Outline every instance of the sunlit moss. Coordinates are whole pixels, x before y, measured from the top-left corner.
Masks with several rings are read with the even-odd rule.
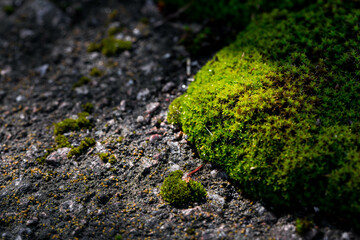
[[[321,211],[331,214],[339,214],[350,221],[360,214],[360,123],[360,83],[357,79],[360,75],[360,56],[359,31],[360,11],[355,1],[345,2],[333,0],[324,2],[319,1],[299,11],[276,10],[262,16],[260,20],[251,24],[240,34],[235,42],[221,51],[199,71],[186,93],[172,103],[169,110],[168,120],[181,126],[191,142],[196,146],[201,157],[224,167],[235,182],[237,182],[244,192],[272,203],[274,207],[319,207]]]

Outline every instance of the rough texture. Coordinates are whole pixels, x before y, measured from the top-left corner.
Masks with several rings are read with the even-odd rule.
[[[156,28],[155,23],[164,19],[143,1],[135,0],[77,0],[53,0],[60,8],[51,9],[56,13],[60,12],[64,20],[70,18],[72,25],[56,25],[46,24],[39,26],[35,20],[22,17],[28,6],[40,2],[33,0],[16,1],[1,0],[0,5],[18,3],[12,15],[0,12],[0,239],[107,239],[172,239],[320,239],[359,239],[352,229],[331,224],[331,219],[322,218],[314,220],[314,226],[301,236],[296,231],[296,218],[312,220],[313,215],[302,211],[279,214],[270,207],[247,197],[230,180],[222,168],[202,161],[184,133],[179,128],[168,123],[166,117],[169,103],[185,91],[189,82],[186,70],[188,52],[176,42],[183,34],[182,28],[187,24],[180,21],[169,21]],[[191,176],[194,181],[200,182],[208,193],[206,201],[181,208],[167,204],[159,194],[165,178],[173,171],[181,170],[186,174],[203,164],[202,168]],[[132,40],[132,48],[109,58],[98,52],[88,53],[87,48],[90,42],[100,42],[113,24],[124,28],[115,38]],[[61,135],[54,135],[54,124],[67,119],[77,119],[77,114],[83,111],[90,113],[85,118],[92,123],[92,128],[68,129]],[[78,147],[85,138],[93,138],[97,144],[84,150],[79,156],[67,157],[72,147]],[[91,76],[91,82],[72,90],[72,85],[83,76],[89,76],[94,66],[102,72],[101,76]],[[190,58],[191,76],[210,58],[198,55]],[[35,160],[43,156],[47,149],[52,149],[41,164]],[[108,162],[103,162],[98,156],[102,153],[108,153]],[[50,19],[57,14],[49,14]]]

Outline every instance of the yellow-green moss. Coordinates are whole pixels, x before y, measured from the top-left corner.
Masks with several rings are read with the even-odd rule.
[[[90,72],[90,76],[97,77],[101,77],[103,74],[103,72],[97,68],[95,67],[93,67]]]
[[[68,154],[68,158],[75,156],[77,157],[81,155],[87,150],[91,147],[95,145],[96,141],[92,138],[90,138],[86,137],[83,141],[80,142],[80,146],[77,147],[73,147]]]
[[[207,193],[205,189],[200,182],[197,182],[190,179],[189,182],[182,180],[183,173],[180,169],[171,173],[164,181],[161,187],[160,194],[163,199],[173,205],[178,206],[185,206],[195,202],[200,202],[206,199]]]
[[[102,39],[101,43],[93,43],[89,45],[88,50],[89,52],[96,51],[101,51],[102,54],[106,56],[113,56],[125,50],[130,50],[132,46],[132,42],[131,41],[127,41],[114,38],[114,37],[111,36],[106,38]]]
[[[77,88],[78,87],[82,86],[89,83],[90,81],[91,83],[91,79],[89,77],[83,76],[77,81],[77,82],[73,84],[73,89]]]
[[[314,223],[306,218],[297,218],[296,221],[296,232],[301,235],[309,231],[314,225]]]
[[[275,10],[269,14],[264,14],[260,20],[251,24],[240,34],[235,42],[221,51],[199,71],[186,93],[172,103],[169,110],[168,120],[181,126],[191,142],[196,146],[201,157],[221,165],[246,193],[270,202],[276,207],[319,207],[321,211],[330,214],[337,214],[359,225],[360,207],[360,94],[360,83],[357,79],[360,75],[360,60],[359,27],[360,15],[359,4],[355,1],[318,1],[302,10],[297,12]]]
[[[84,112],[90,113],[89,114],[93,112],[94,106],[92,103],[88,102],[86,103],[81,105],[82,108]]]
[[[77,119],[73,119],[69,118],[62,121],[54,124],[54,135],[57,135],[65,133],[71,131],[78,131],[82,129],[91,129],[93,126],[91,122],[85,117],[89,114],[85,112],[77,114],[79,115]]]
[[[121,27],[112,27],[108,29],[108,36],[112,37],[119,33],[123,31],[123,28]]]

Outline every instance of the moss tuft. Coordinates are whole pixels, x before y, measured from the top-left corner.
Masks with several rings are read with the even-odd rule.
[[[102,44],[102,48],[101,51],[103,55],[108,56],[113,56],[125,50],[130,50],[132,46],[132,42],[130,41],[119,40],[112,37],[107,37],[109,38],[104,38],[101,43]]]
[[[123,31],[123,27],[112,27],[108,29],[108,36],[112,37],[119,33]]]
[[[106,38],[102,39],[101,43],[93,43],[88,46],[88,51],[90,52],[97,51],[101,51],[102,54],[109,57],[109,56],[113,56],[125,50],[130,50],[132,46],[132,42],[130,41],[120,40],[111,36]]]
[[[93,112],[94,108],[94,105],[92,103],[88,102],[86,103],[81,105],[82,108],[84,112],[90,113],[89,114]]]
[[[91,129],[93,126],[93,124],[85,117],[89,114],[84,112],[78,114],[78,119],[71,119],[69,118],[62,121],[54,124],[54,135],[57,135],[65,133],[71,131],[78,131],[82,129]]]
[[[89,77],[83,76],[75,83],[74,83],[72,88],[74,89],[78,87],[82,86],[89,83],[90,81],[91,83],[91,79]]]
[[[336,0],[324,1],[320,0],[302,10],[293,12],[278,10],[263,15],[260,20],[251,24],[240,34],[235,42],[221,51],[199,71],[186,93],[172,103],[169,110],[168,121],[180,125],[198,150],[201,157],[224,167],[232,178],[241,186],[244,192],[272,203],[274,207],[285,208],[318,206],[323,213],[339,215],[359,225],[360,207],[360,120],[360,83],[357,79],[360,75],[360,56],[359,31],[360,12],[356,1],[345,2]]]
[[[103,72],[97,68],[95,67],[93,67],[90,72],[90,76],[97,77],[101,77],[103,74]]]
[[[185,206],[190,204],[190,203],[202,201],[206,199],[207,194],[205,189],[200,182],[197,182],[190,179],[189,182],[182,180],[183,172],[180,170],[178,170],[173,172],[165,179],[163,184],[161,187],[160,194],[164,200],[176,206]]]
[[[311,230],[311,229],[314,225],[314,223],[306,218],[297,218],[296,221],[296,232],[301,235],[306,233],[307,232]]]
[[[68,154],[68,158],[70,158],[74,156],[78,157],[91,147],[95,145],[96,141],[92,138],[90,138],[86,137],[83,141],[80,142],[80,146],[78,147],[73,147]]]
[[[55,137],[55,141],[57,145],[57,148],[71,147],[71,145],[68,140],[64,135],[60,134]]]

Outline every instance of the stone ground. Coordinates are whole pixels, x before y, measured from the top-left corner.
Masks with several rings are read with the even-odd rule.
[[[187,141],[187,137],[175,126],[169,125],[166,120],[167,107],[174,98],[185,92],[193,74],[210,58],[212,54],[190,57],[191,75],[187,75],[187,60],[190,56],[184,47],[177,44],[182,35],[185,24],[177,19],[165,21],[150,1],[130,0],[102,2],[94,0],[68,1],[69,7],[62,9],[47,0],[27,0],[19,1],[1,0],[0,7],[10,4],[17,6],[15,12],[8,16],[0,10],[0,198],[0,239],[113,239],[118,233],[125,239],[360,239],[351,228],[333,226],[331,220],[321,219],[308,231],[301,236],[296,233],[295,220],[311,213],[300,212],[284,214],[274,213],[271,208],[243,196],[240,189],[236,188],[221,169],[201,160]],[[67,118],[74,118],[81,110],[81,105],[88,102],[95,104],[94,112],[88,117],[94,124],[94,129],[64,134],[69,138],[72,145],[77,146],[86,136],[96,139],[96,145],[78,157],[67,159],[68,148],[60,148],[47,157],[43,165],[35,159],[45,155],[45,149],[54,145],[53,124]],[[159,194],[163,180],[170,172],[179,169],[189,173],[201,164],[205,165],[191,177],[202,183],[208,192],[207,201],[183,208],[173,207],[162,200]],[[121,53],[114,57],[106,57],[97,52],[87,53],[88,44],[103,38],[110,27],[120,25],[124,30],[115,37],[132,41],[132,49]],[[116,157],[116,163],[104,163],[96,153],[109,153]],[[89,76],[92,82],[76,88],[72,86],[82,76]],[[93,67],[100,69],[104,75],[95,77],[88,75]]]

